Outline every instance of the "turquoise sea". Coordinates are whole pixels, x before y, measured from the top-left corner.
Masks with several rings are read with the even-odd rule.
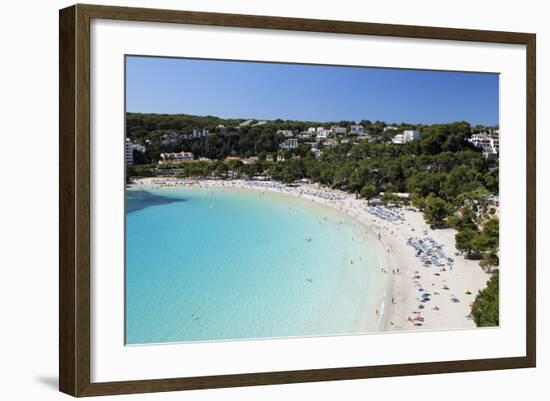
[[[183,189],[168,188],[151,190],[126,190],[126,208],[125,331],[127,345],[173,342],[231,340],[296,336],[313,336],[361,333],[376,330],[377,320],[376,312],[383,290],[380,266],[374,240],[361,224],[335,209],[289,195],[255,191]]]

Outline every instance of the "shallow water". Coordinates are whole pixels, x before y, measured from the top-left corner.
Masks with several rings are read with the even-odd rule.
[[[382,294],[379,259],[372,239],[358,222],[335,209],[289,195],[255,191],[180,189],[127,190],[126,222],[126,343],[131,344],[326,335],[361,333],[375,330],[377,320],[375,311]]]

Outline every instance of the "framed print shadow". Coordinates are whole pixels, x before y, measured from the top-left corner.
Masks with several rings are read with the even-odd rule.
[[[60,10],[60,219],[59,390],[73,397],[534,367],[536,362],[535,177],[536,165],[535,34],[88,5],[76,5]]]

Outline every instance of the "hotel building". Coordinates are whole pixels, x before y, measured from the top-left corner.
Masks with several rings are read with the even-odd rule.
[[[126,138],[125,145],[125,161],[127,166],[132,166],[133,164],[133,152],[134,146],[130,138]]]
[[[294,149],[298,147],[298,139],[294,138],[286,138],[280,145],[280,147],[283,149]]]
[[[160,164],[172,162],[181,162],[192,161],[194,160],[194,156],[192,152],[187,152],[181,151],[183,152],[167,153],[161,153],[161,159]]]

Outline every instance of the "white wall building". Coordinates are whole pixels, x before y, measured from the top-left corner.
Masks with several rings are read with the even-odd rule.
[[[337,135],[344,135],[347,133],[347,129],[344,127],[336,126],[332,126],[331,129],[332,132]]]
[[[415,130],[406,130],[402,132],[404,133],[403,134],[405,142],[410,142],[410,141],[419,139],[421,134],[420,133],[419,131]]]
[[[364,128],[363,126],[359,124],[360,125],[352,125],[350,128],[350,134],[357,135],[363,135],[364,133]]]
[[[167,153],[161,153],[161,159],[160,163],[173,162],[179,162],[190,161],[194,160],[194,156],[192,152],[187,152],[181,151],[183,152]]]
[[[130,139],[126,137],[125,146],[125,161],[127,166],[132,166],[133,164],[133,152],[134,146]]]
[[[330,136],[331,132],[330,130],[324,128],[320,130],[318,128],[317,132],[316,139],[319,140],[328,138]]]
[[[404,144],[420,138],[420,132],[415,130],[404,130],[403,133],[395,135],[392,139],[393,144]]]
[[[294,135],[292,130],[280,130],[282,129],[278,130],[275,132],[279,135],[282,135],[288,138],[289,137],[293,137],[293,135]]]
[[[286,138],[280,145],[281,148],[284,149],[294,149],[298,147],[298,139],[294,138]]]
[[[191,137],[192,138],[200,138],[208,136],[209,132],[209,130],[207,129],[198,130],[200,129],[194,129],[192,134]]]
[[[398,129],[397,127],[393,126],[386,126],[385,128],[384,126],[383,132],[394,131]]]
[[[486,132],[482,132],[484,133],[474,134],[467,140],[471,143],[476,147],[482,150],[483,155],[487,158],[494,158],[498,157],[499,149],[499,137],[497,136],[490,135]]]
[[[403,144],[405,143],[404,139],[404,135],[402,134],[396,134],[392,139],[392,143],[397,144]]]

